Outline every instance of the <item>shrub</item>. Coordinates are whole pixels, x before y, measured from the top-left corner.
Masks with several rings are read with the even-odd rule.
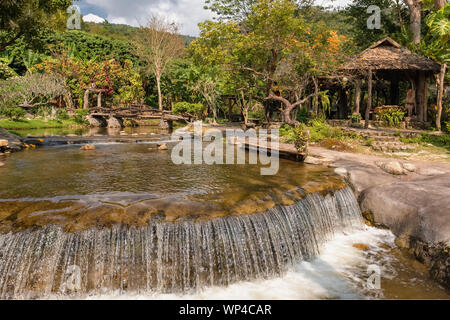
[[[385,108],[387,109],[382,109],[377,112],[377,116],[379,120],[383,122],[387,125],[389,126],[398,127],[400,123],[404,120],[405,116],[406,113],[400,108]]]
[[[20,107],[12,107],[8,108],[5,108],[2,113],[7,117],[11,119],[19,119],[25,116],[26,113],[24,109]]]
[[[298,152],[303,152],[301,153],[307,152],[308,142],[309,138],[308,131],[303,129],[300,125],[297,127],[293,128],[293,142],[295,147]]]
[[[335,138],[339,139],[343,137],[343,133],[340,127],[331,127],[326,123],[325,119],[319,118],[315,118],[309,122],[308,126],[307,126],[310,132],[310,137],[311,141],[318,142],[324,139],[329,138]]]
[[[75,111],[76,115],[75,118],[75,122],[79,124],[86,124],[86,120],[83,118],[89,114],[87,109],[79,109]]]
[[[16,75],[14,71],[5,63],[0,62],[0,80],[3,80],[8,79],[15,76]]]
[[[64,109],[58,109],[56,113],[56,115],[57,119],[62,120],[68,120],[70,117],[66,110]]]
[[[173,109],[173,113],[175,114],[179,114],[188,113],[192,114],[199,118],[201,118],[205,109],[204,105],[200,103],[179,102],[174,105]]]

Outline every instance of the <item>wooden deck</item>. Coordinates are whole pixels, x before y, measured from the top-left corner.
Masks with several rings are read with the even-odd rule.
[[[278,151],[280,157],[289,159],[303,162],[306,158],[307,157],[307,153],[297,151],[294,145],[285,143],[280,143],[279,142],[278,147],[275,148],[275,146],[272,147],[270,142],[268,142],[267,146],[261,146],[260,144],[247,141],[246,143],[245,141],[245,148],[248,150],[253,150],[266,149],[270,152],[274,150]]]

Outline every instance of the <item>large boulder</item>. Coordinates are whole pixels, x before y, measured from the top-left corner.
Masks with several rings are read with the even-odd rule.
[[[24,145],[20,137],[17,136],[0,127],[0,152],[3,151],[9,151],[14,152],[21,151],[24,147]]]
[[[380,224],[387,226],[397,237],[396,244],[407,250],[428,267],[431,277],[450,289],[450,173],[417,180],[399,182],[371,187],[361,193],[359,198],[362,210],[366,218]]]
[[[394,183],[376,186],[370,188],[362,192],[360,196],[360,202],[362,211],[367,211],[371,213],[375,221],[389,227],[397,237],[407,236],[411,236],[428,243],[437,243],[441,242],[450,244],[450,174],[446,174],[423,179],[408,181],[401,181]]]
[[[125,125],[123,125],[123,121],[121,119],[114,117],[109,117],[107,120],[107,127],[110,128],[121,128]]]

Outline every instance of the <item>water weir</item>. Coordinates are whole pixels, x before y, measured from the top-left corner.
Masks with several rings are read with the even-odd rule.
[[[226,286],[237,281],[272,278],[281,275],[292,265],[303,260],[309,260],[318,254],[323,243],[329,240],[337,233],[360,227],[363,223],[359,207],[351,189],[347,187],[325,195],[318,193],[306,195],[305,198],[290,206],[279,206],[259,214],[231,216],[196,222],[190,220],[172,224],[154,218],[147,227],[133,227],[118,225],[111,228],[93,229],[66,234],[60,227],[53,225],[0,235],[0,299],[63,297],[81,297],[91,294],[103,294],[111,291],[140,293],[151,292],[192,292],[207,286]]]

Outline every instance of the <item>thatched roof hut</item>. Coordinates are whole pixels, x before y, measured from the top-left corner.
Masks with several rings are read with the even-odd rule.
[[[345,64],[340,69],[343,71],[355,71],[372,69],[373,71],[380,70],[392,70],[415,71],[421,71],[433,73],[439,73],[440,69],[440,65],[432,60],[418,54],[412,53],[406,48],[402,46],[389,37],[387,37],[372,45],[361,53]]]
[[[355,110],[359,114],[359,103],[362,81],[366,80],[368,89],[368,108],[366,108],[365,119],[370,117],[372,102],[372,92],[373,82],[377,80],[388,80],[390,83],[390,105],[398,105],[399,101],[399,82],[408,82],[412,85],[408,91],[407,96],[412,97],[405,103],[412,108],[407,114],[419,122],[427,122],[427,115],[428,79],[439,73],[441,68],[440,64],[418,54],[413,53],[390,38],[387,37],[375,43],[358,55],[352,58],[339,69],[342,74],[352,76],[356,80],[355,89],[356,93]]]

